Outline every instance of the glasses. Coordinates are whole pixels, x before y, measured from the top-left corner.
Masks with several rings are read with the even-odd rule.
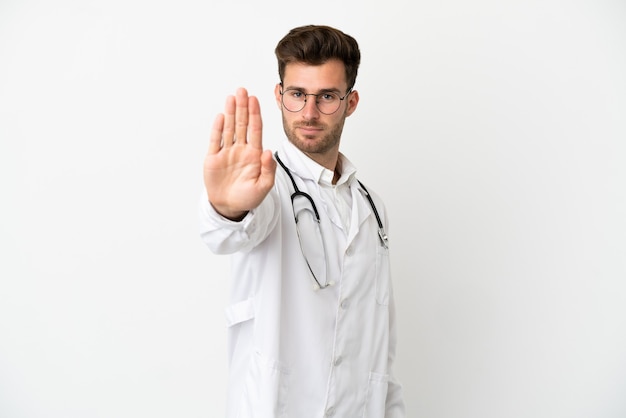
[[[342,97],[336,93],[331,91],[316,94],[310,93],[304,93],[303,91],[296,89],[287,89],[280,92],[282,99],[282,104],[287,111],[292,112],[299,112],[305,107],[308,96],[314,96],[317,109],[323,114],[330,115],[336,112],[339,108],[342,102],[353,90],[349,89],[346,94]]]

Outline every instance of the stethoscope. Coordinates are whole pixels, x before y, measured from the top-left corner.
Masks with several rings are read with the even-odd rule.
[[[290,197],[293,205],[293,201],[298,195],[305,198],[311,203],[318,225],[320,222],[320,216],[314,201],[310,195],[300,190],[299,189],[290,171],[287,167],[281,160],[278,155],[278,152],[275,152],[274,155],[277,161],[289,177],[294,188],[294,193],[292,193]],[[373,200],[366,187],[357,179],[358,182],[372,209],[378,225],[378,233],[382,246],[386,249],[388,249],[388,237],[385,231],[378,212]]]

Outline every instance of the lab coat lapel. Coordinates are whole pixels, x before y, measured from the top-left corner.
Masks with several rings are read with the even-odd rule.
[[[347,245],[350,246],[358,234],[363,223],[368,217],[373,216],[372,210],[356,178],[351,179],[352,205],[352,215],[350,232],[349,232]]]

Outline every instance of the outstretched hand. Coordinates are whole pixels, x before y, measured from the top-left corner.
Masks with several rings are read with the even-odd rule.
[[[253,96],[249,96],[245,88],[239,88],[235,96],[227,97],[224,114],[218,114],[214,121],[211,133],[208,152],[204,161],[204,183],[210,202],[218,213],[231,220],[240,220],[252,209],[258,206],[273,187],[275,176],[276,164],[270,150],[262,151],[262,121],[258,99]]]

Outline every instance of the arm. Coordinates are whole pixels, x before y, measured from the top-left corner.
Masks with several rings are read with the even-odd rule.
[[[216,116],[211,133],[208,151],[204,161],[204,181],[205,189],[202,195],[199,211],[201,238],[212,251],[219,254],[231,253],[252,248],[264,239],[276,224],[278,217],[278,200],[275,192],[270,194],[274,183],[276,164],[270,152],[262,150],[262,122],[258,100],[254,96],[249,97],[245,89],[240,88],[236,95],[227,97],[224,113]]]
[[[392,286],[390,282],[389,318],[390,334],[388,361],[389,378],[386,405],[385,418],[405,418],[405,407],[401,385],[396,378],[394,371],[396,351],[397,339],[396,320],[395,303]]]
[[[393,287],[393,282],[390,276],[389,285],[389,335],[388,364],[387,368],[389,375],[388,388],[385,409],[385,418],[405,418],[406,415],[403,389],[395,374],[397,343],[397,320],[395,298]],[[383,208],[383,222],[386,231],[389,231],[389,221],[386,209],[382,201],[377,195],[375,195],[377,206]]]
[[[276,225],[280,216],[280,203],[276,190],[271,190],[259,206],[249,211],[241,221],[234,221],[220,215],[210,203],[204,191],[202,194],[199,204],[200,237],[214,254],[230,254],[240,251],[246,251],[250,250],[262,242],[269,235]]]

